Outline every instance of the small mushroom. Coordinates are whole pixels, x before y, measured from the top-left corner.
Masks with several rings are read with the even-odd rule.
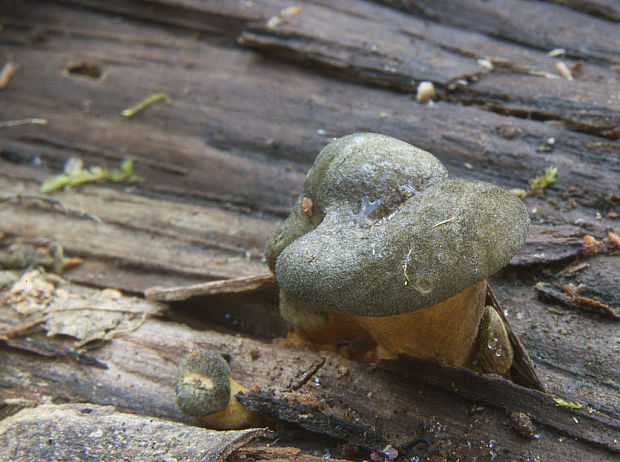
[[[212,428],[219,429],[236,429],[252,426],[260,422],[259,415],[247,410],[234,396],[240,392],[244,393],[248,390],[231,378],[228,364],[224,358],[216,352],[206,349],[200,349],[187,355],[179,366],[176,387],[176,404],[183,414],[195,417]]]
[[[472,369],[484,373],[500,373],[504,374],[511,367],[514,354],[503,320],[492,306],[485,306],[480,324],[477,338],[468,365]]]
[[[525,207],[515,195],[489,183],[452,177],[432,154],[388,136],[360,132],[335,140],[322,150],[308,174],[304,188],[290,215],[277,230],[266,246],[265,258],[279,285],[281,314],[293,329],[313,340],[323,341],[326,332],[335,336],[335,341],[350,340],[363,331],[372,337],[384,357],[394,357],[400,353],[456,365],[471,364],[485,306],[487,277],[505,266],[522,245],[527,234],[529,219]],[[505,360],[499,368],[486,372],[505,373]],[[313,214],[305,213],[307,201],[312,203]],[[510,350],[503,345],[494,345],[507,354]],[[497,336],[498,341],[508,341],[507,337]]]

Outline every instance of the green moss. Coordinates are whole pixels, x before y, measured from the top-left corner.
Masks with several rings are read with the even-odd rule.
[[[544,173],[530,180],[530,188],[526,190],[519,188],[511,189],[510,191],[522,199],[534,195],[538,196],[542,195],[544,189],[553,184],[557,181],[558,172],[557,167],[551,166],[546,169]]]
[[[579,409],[583,409],[587,407],[584,404],[567,401],[561,398],[554,397],[553,399],[556,405],[557,406],[576,410]]]
[[[161,101],[171,102],[170,96],[166,93],[157,93],[149,96],[135,105],[120,112],[124,117],[128,118],[132,117],[141,111],[148,106],[156,102]]]
[[[66,167],[64,173],[47,179],[41,184],[40,189],[41,193],[48,193],[66,188],[78,186],[83,184],[99,182],[132,183],[140,182],[140,178],[133,173],[133,160],[127,159],[122,161],[117,169],[109,169],[95,166],[85,170],[81,165],[81,161],[73,162],[79,164],[77,167]]]
[[[543,175],[538,176],[534,178],[530,181],[530,190],[535,194],[542,192],[542,190],[553,184],[557,182],[557,167],[552,166],[546,169]]]

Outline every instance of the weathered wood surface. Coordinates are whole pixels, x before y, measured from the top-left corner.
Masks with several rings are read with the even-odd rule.
[[[191,427],[168,421],[130,414],[118,413],[114,408],[82,404],[64,404],[60,405],[46,404],[33,409],[25,410],[0,422],[0,439],[3,449],[0,460],[10,462],[25,460],[78,460],[82,461],[125,460],[157,461],[166,460],[201,460],[217,462],[226,460],[229,455],[253,439],[269,436],[269,432],[256,429],[224,432],[207,431],[201,428]]]
[[[605,459],[605,455],[620,452],[617,437],[620,430],[620,421],[607,413],[586,407],[577,410],[558,407],[554,401],[555,393],[567,400],[570,395],[559,391],[548,394],[520,387],[500,378],[485,377],[461,368],[444,368],[413,359],[380,363],[377,367],[348,360],[332,353],[300,350],[210,330],[203,333],[183,325],[157,319],[146,319],[139,327],[90,352],[100,367],[78,363],[65,356],[55,358],[37,352],[36,347],[45,352],[61,349],[72,343],[58,339],[46,339],[42,331],[30,330],[28,341],[20,341],[19,336],[5,340],[13,351],[2,360],[4,405],[33,405],[44,401],[63,402],[87,402],[99,405],[114,405],[122,411],[190,423],[190,418],[182,416],[174,404],[175,373],[178,362],[188,352],[198,347],[212,348],[231,357],[232,376],[248,387],[255,386],[281,400],[291,401],[291,394],[316,396],[319,415],[342,419],[363,430],[374,428],[378,436],[373,440],[366,436],[369,448],[378,450],[376,438],[398,446],[416,438],[425,438],[434,443],[447,437],[467,458],[494,453],[526,458],[526,454],[535,454],[545,460],[555,456],[570,460],[588,457]],[[512,412],[526,412],[535,422],[541,437],[526,443],[507,426]],[[90,292],[93,299],[97,291],[63,284],[62,290],[79,293]],[[4,325],[11,320],[11,304],[2,319]],[[323,426],[313,427],[309,418],[302,426],[317,431]],[[468,442],[473,446],[465,450]]]
[[[466,457],[465,441],[490,458],[490,442],[511,451],[498,457],[555,460],[609,460],[617,449],[620,381],[618,324],[613,318],[537,300],[535,283],[582,286],[580,294],[619,309],[620,258],[606,231],[618,232],[620,167],[617,3],[609,1],[509,1],[460,3],[456,14],[450,2],[401,2],[256,0],[249,2],[167,0],[108,2],[90,0],[57,2],[12,2],[0,4],[0,60],[12,59],[17,70],[0,93],[0,122],[38,116],[49,123],[0,128],[0,240],[3,250],[11,243],[63,245],[66,255],[85,259],[83,264],[65,273],[71,281],[139,293],[152,286],[168,287],[264,273],[263,244],[292,205],[315,155],[331,138],[362,129],[387,133],[435,153],[453,174],[486,180],[507,188],[524,188],[550,164],[558,167],[559,181],[545,190],[544,196],[526,198],[533,225],[526,247],[492,283],[513,328],[524,343],[550,393],[594,408],[601,427],[581,415],[565,414],[562,427],[531,411],[543,437],[530,442],[519,440],[509,428],[506,403],[517,392],[503,390],[507,397],[477,412],[481,397],[440,387],[451,382],[451,372],[439,371],[434,385],[379,368],[377,373],[330,354],[295,351],[263,342],[286,331],[269,293],[232,294],[175,303],[165,320],[149,320],[138,330],[87,353],[113,370],[89,366],[75,352],[49,351],[18,336],[3,344],[1,361],[12,376],[30,377],[35,388],[6,379],[3,397],[41,402],[41,397],[115,405],[147,415],[186,422],[174,407],[172,388],[175,363],[195,345],[210,345],[232,355],[233,372],[267,390],[294,385],[336,401],[328,410],[344,416],[349,405],[354,418],[378,427],[393,441],[439,433],[448,438],[434,439],[437,461],[450,442]],[[35,198],[41,180],[61,171],[64,161],[75,154],[88,165],[114,166],[127,155],[136,159],[136,171],[146,181],[130,188],[99,185],[51,195],[66,208]],[[169,92],[173,102],[155,104],[129,120],[119,112],[152,93]],[[438,92],[433,105],[417,103],[411,96],[420,80],[432,80]],[[338,379],[337,370],[342,365],[365,380]],[[365,400],[386,387],[386,402]],[[265,362],[251,363],[247,350],[259,351]],[[558,63],[565,62],[574,80],[561,76]],[[564,48],[565,56],[547,56],[552,48]],[[583,236],[592,235],[600,244],[592,248]],[[492,382],[465,388],[474,394]],[[245,377],[240,365],[251,367]]]

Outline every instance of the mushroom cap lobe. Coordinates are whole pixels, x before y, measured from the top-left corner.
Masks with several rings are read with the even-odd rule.
[[[341,210],[344,206],[350,214],[357,214],[360,219],[370,219],[382,214],[386,214],[405,199],[425,188],[429,183],[448,177],[448,172],[438,159],[431,154],[407,143],[385,135],[370,133],[356,133],[335,140],[327,145],[318,155],[313,166],[308,173],[304,188],[289,216],[279,227],[266,245],[265,258],[270,269],[274,271],[277,258],[284,248],[296,239],[319,225],[327,212]],[[307,198],[313,205],[313,212],[310,217],[304,211],[304,202]]]

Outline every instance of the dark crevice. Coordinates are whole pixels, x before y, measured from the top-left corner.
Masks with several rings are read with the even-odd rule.
[[[66,65],[65,70],[71,75],[77,75],[97,80],[101,79],[103,76],[103,71],[100,65],[96,63],[81,61],[75,61],[77,62],[72,62]]]
[[[612,5],[606,5],[601,2],[594,2],[590,0],[538,0],[542,2],[559,4],[567,8],[615,23],[620,22],[620,8],[615,7]]]
[[[324,356],[321,361],[314,365],[311,369],[306,371],[298,382],[290,387],[290,390],[295,391],[299,390],[312,379],[316,375],[320,368],[324,365],[327,360]]]

